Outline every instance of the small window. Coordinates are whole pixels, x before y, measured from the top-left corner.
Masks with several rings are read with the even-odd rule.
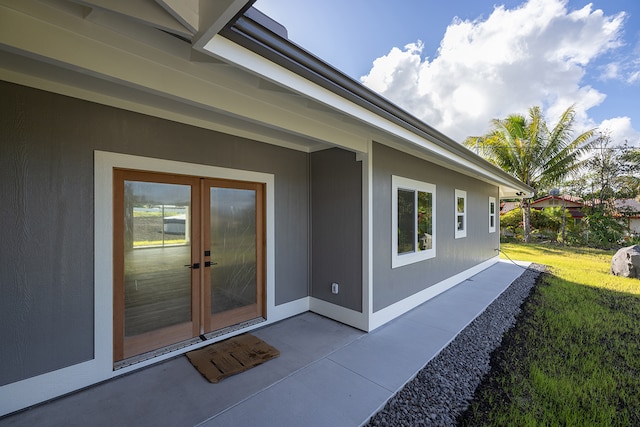
[[[435,257],[435,185],[400,177],[392,176],[392,268],[409,264]]]
[[[496,199],[493,197],[489,197],[489,233],[493,233],[496,232]]]
[[[455,238],[462,238],[466,237],[467,233],[467,210],[466,195],[466,191],[459,190],[455,189],[455,198],[456,202],[455,211]]]

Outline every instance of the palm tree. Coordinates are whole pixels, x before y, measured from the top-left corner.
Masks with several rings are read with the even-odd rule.
[[[557,124],[551,130],[546,123],[539,107],[530,107],[528,117],[515,114],[503,119],[495,119],[491,121],[493,128],[489,133],[481,137],[468,137],[463,144],[468,148],[482,150],[481,154],[488,160],[535,189],[534,199],[539,189],[552,187],[569,174],[578,170],[584,165],[584,155],[598,140],[594,138],[596,129],[591,129],[573,138],[573,130],[575,123],[575,110],[573,105],[562,113]],[[530,199],[523,199],[523,210],[524,240],[530,242]]]

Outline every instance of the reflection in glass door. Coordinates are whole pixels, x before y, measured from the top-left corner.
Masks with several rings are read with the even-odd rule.
[[[114,357],[116,361],[193,338],[200,335],[264,315],[264,184],[114,169]]]

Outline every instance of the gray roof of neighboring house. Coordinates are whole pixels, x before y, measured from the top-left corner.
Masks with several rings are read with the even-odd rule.
[[[640,213],[640,201],[637,199],[619,199],[614,202],[616,210],[622,213]]]

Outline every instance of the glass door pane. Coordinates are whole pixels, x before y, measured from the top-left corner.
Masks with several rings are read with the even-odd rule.
[[[209,329],[214,330],[261,316],[261,273],[262,263],[260,259],[261,227],[259,220],[261,212],[259,188],[252,188],[260,185],[249,183],[227,183],[230,187],[217,185],[209,187],[209,213],[210,221],[209,246],[211,250],[210,257],[212,265],[209,273],[210,308],[211,320]]]
[[[125,338],[154,330],[191,321],[191,270],[184,267],[191,264],[191,244],[189,235],[190,223],[190,204],[191,187],[186,185],[145,182],[125,181],[125,240],[124,279],[125,301]]]

